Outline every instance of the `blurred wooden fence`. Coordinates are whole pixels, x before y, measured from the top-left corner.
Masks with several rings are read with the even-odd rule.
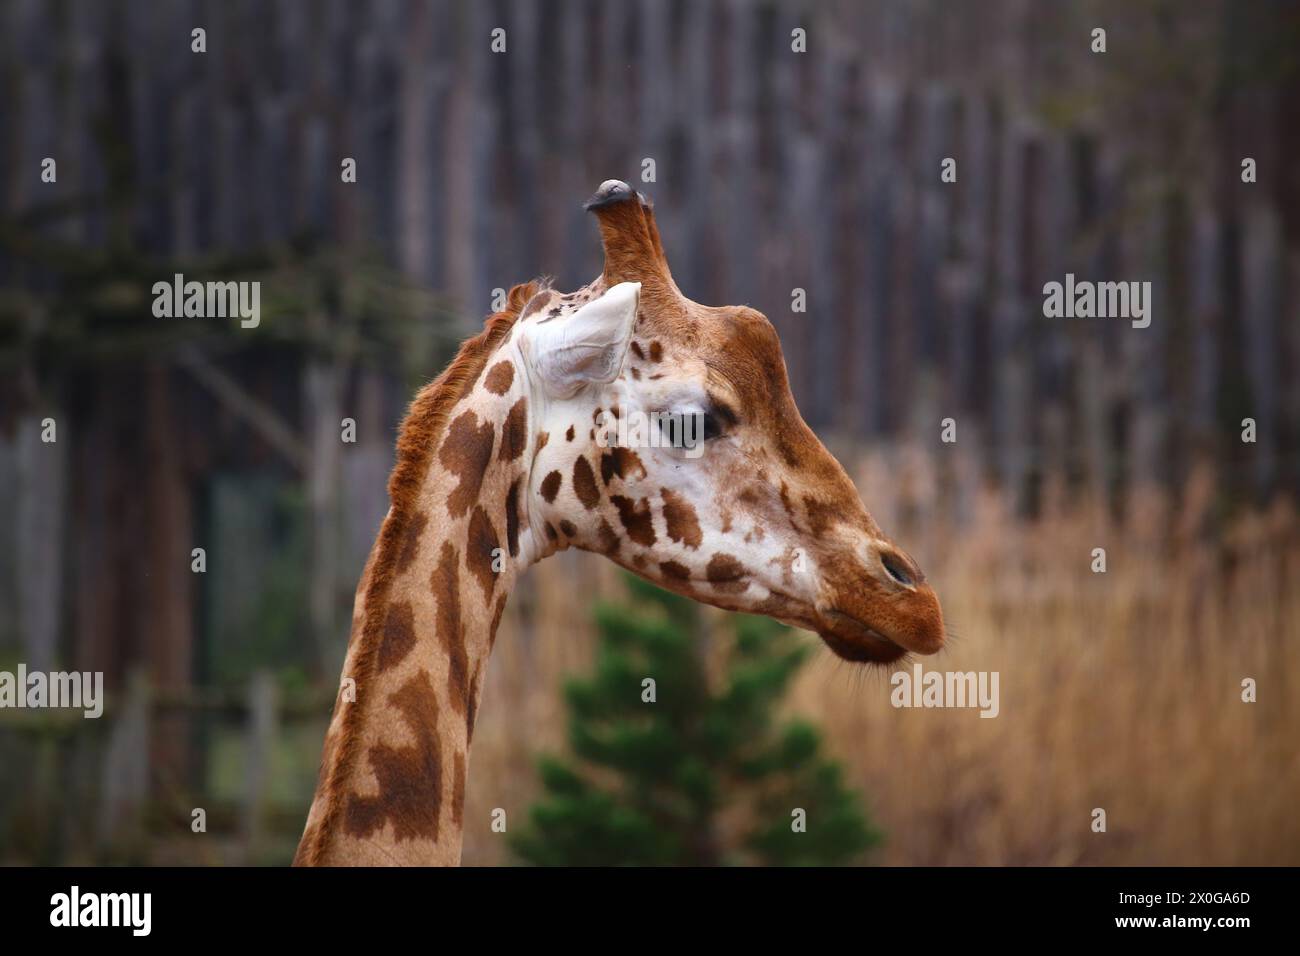
[[[976,423],[988,463],[1012,488],[1059,468],[1104,489],[1118,483],[1179,477],[1197,453],[1247,458],[1252,487],[1296,486],[1300,396],[1296,253],[1300,222],[1283,118],[1300,106],[1294,73],[1238,80],[1239,60],[1266,61],[1273,35],[1295,26],[1275,4],[1209,2],[1169,6],[903,3],[681,2],[199,2],[11,3],[1,9],[9,63],[0,151],[15,162],[5,205],[11,215],[55,198],[38,180],[41,157],[59,156],[59,199],[105,190],[114,171],[96,140],[94,123],[109,121],[132,149],[133,236],[155,254],[261,247],[313,229],[344,243],[376,244],[416,282],[448,292],[463,308],[465,331],[488,309],[493,289],[548,272],[572,286],[598,270],[598,244],[579,204],[601,178],[637,178],[647,158],[675,271],[687,293],[705,302],[752,302],[779,325],[802,408],[812,423],[874,436],[911,430],[937,441],[939,417]],[[1041,286],[1069,270],[1084,278],[1152,280],[1157,318],[1147,331],[1120,322],[1044,320]],[[98,243],[110,237],[104,209],[93,206],[52,226],[55,235]],[[1243,453],[1235,436],[1245,415],[1259,421],[1259,445]],[[1157,50],[1174,62],[1169,76],[1143,74],[1138,62]],[[1105,57],[1088,51],[1090,26],[1102,22],[1113,36]],[[1259,183],[1240,183],[1242,156],[1259,161]],[[339,183],[342,157],[358,160],[357,185]],[[942,157],[958,158],[958,183],[940,183]],[[190,52],[190,28],[206,28],[208,53]],[[791,314],[792,289],[807,290],[809,313]],[[807,54],[790,52],[793,29],[807,30]],[[496,27],[507,31],[504,54],[489,47]],[[1175,112],[1180,128],[1168,131],[1159,112]]]
[[[30,769],[18,804],[0,816],[0,850],[0,863],[15,863],[14,852],[36,854],[27,862],[40,862],[53,846],[65,841],[68,816],[76,820],[77,838],[64,858],[90,862],[121,860],[152,863],[266,862],[268,852],[283,851],[301,835],[302,801],[309,796],[314,777],[288,802],[273,793],[273,781],[284,787],[283,736],[287,728],[309,724],[313,738],[323,733],[333,698],[320,692],[283,694],[269,673],[257,672],[242,695],[206,690],[178,692],[152,687],[143,674],[135,673],[121,693],[112,697],[98,720],[87,720],[80,710],[0,710],[0,746],[12,761]],[[232,743],[238,755],[237,780],[213,781],[230,768],[202,767],[196,781],[171,778],[172,765],[158,751],[170,735],[157,733],[159,727],[177,722],[209,740],[221,730],[238,736]],[[59,767],[60,782],[39,772],[54,765]],[[62,813],[64,800],[75,801],[75,814]]]

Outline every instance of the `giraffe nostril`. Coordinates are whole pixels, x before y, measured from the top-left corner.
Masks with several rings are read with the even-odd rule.
[[[897,554],[887,551],[882,551],[880,555],[882,564],[886,571],[895,581],[906,586],[913,586],[916,582],[916,577],[906,563]]]

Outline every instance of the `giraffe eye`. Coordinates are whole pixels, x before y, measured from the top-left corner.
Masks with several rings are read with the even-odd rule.
[[[700,424],[702,437],[704,441],[708,441],[721,435],[721,427],[719,422],[717,416],[710,412],[704,412],[702,415],[702,420]]]
[[[687,447],[719,437],[722,433],[722,424],[718,416],[712,412],[695,410],[686,412],[664,413],[660,415],[658,420],[660,430],[668,444],[673,447]]]

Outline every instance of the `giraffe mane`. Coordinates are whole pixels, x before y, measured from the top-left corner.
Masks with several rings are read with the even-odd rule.
[[[381,528],[364,595],[364,622],[359,640],[352,679],[361,687],[374,672],[376,657],[381,646],[385,609],[409,522],[416,511],[417,500],[428,473],[430,461],[447,426],[451,410],[470,391],[492,355],[519,318],[527,303],[541,290],[543,284],[535,280],[511,287],[505,309],[486,318],[482,332],[465,341],[448,367],[434,381],[424,386],[412,401],[402,422],[396,447],[396,461],[388,482],[390,511]],[[332,833],[343,810],[342,792],[359,752],[362,709],[354,703],[343,715],[327,787],[328,800],[305,855],[307,865],[320,865],[327,836]],[[336,702],[335,710],[345,705],[340,697]]]

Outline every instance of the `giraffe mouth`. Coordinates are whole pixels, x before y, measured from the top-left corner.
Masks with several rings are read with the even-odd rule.
[[[889,638],[877,630],[849,615],[829,608],[820,615],[828,626],[818,629],[819,635],[836,655],[845,660],[858,663],[892,664],[908,653],[907,649]]]

